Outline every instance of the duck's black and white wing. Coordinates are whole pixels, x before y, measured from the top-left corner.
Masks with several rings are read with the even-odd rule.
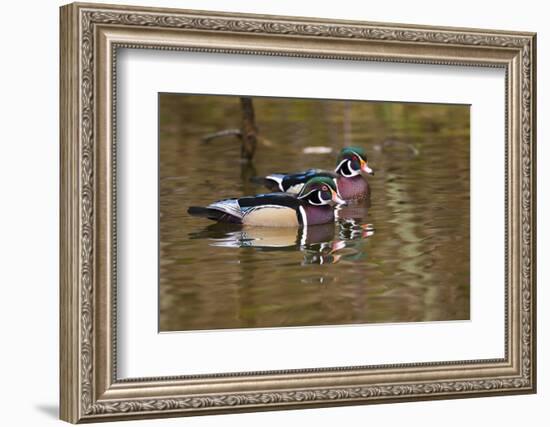
[[[292,194],[298,194],[301,190],[307,181],[314,177],[321,176],[331,177],[335,179],[338,177],[334,172],[318,169],[307,169],[309,170],[290,174],[280,174],[278,173],[265,176],[266,186],[271,189],[275,188],[280,191]]]
[[[234,198],[217,201],[205,207],[191,207],[188,209],[188,213],[195,216],[205,217],[212,220],[229,223],[240,224],[242,223],[243,216],[243,212],[240,207],[238,199]]]
[[[301,202],[295,196],[284,193],[270,193],[240,198],[226,199],[217,201],[205,207],[189,207],[188,213],[195,216],[199,216],[220,222],[260,226],[279,227],[299,226],[305,223],[305,212]]]

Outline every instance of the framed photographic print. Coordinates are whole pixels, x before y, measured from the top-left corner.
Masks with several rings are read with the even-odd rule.
[[[61,7],[61,418],[72,423],[264,410],[529,393],[536,392],[535,251],[535,34],[514,32],[87,4],[73,4]]]

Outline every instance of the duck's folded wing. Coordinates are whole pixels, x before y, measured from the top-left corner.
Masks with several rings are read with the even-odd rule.
[[[333,172],[320,169],[308,169],[308,170],[292,173],[275,173],[268,175],[263,178],[257,178],[253,179],[253,182],[259,183],[265,186],[272,191],[278,191],[296,194],[300,192],[304,184],[310,179],[316,176],[325,176],[335,178],[338,176]]]
[[[247,209],[269,205],[274,205],[296,209],[302,204],[295,196],[281,192],[274,193],[260,194],[255,196],[243,197],[237,200],[242,211],[246,211]]]
[[[239,200],[236,198],[226,199],[217,201],[207,206],[207,208],[217,210],[225,213],[234,217],[243,219],[243,212],[239,204]]]
[[[232,198],[234,199],[226,199],[217,201],[205,207],[192,206],[188,208],[188,213],[194,216],[204,217],[216,221],[228,223],[240,224],[242,223],[243,213],[238,203],[238,199]]]
[[[314,177],[319,177],[324,176],[334,178],[338,177],[336,174],[330,171],[319,169],[308,169],[308,170],[294,174],[286,175],[282,182],[282,186],[286,192],[293,194],[298,194],[301,190],[307,181],[308,181]]]

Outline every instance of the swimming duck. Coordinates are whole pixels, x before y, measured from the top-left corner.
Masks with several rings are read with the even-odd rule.
[[[364,199],[368,196],[369,188],[366,175],[374,175],[374,171],[368,166],[368,161],[365,151],[359,147],[346,147],[341,150],[337,159],[337,165],[334,172],[317,169],[310,169],[302,172],[292,173],[276,173],[265,176],[260,182],[272,191],[280,191],[290,193],[299,193],[307,181],[314,177],[325,177],[333,179],[337,186],[337,190],[341,197],[347,201]]]
[[[318,176],[307,181],[297,195],[293,195],[285,193],[272,193],[246,197],[225,199],[217,201],[205,207],[189,207],[188,213],[195,216],[205,217],[211,220],[228,223],[272,227],[290,227],[314,225],[329,223],[335,221],[334,207],[346,203],[338,194],[334,179],[322,176]]]

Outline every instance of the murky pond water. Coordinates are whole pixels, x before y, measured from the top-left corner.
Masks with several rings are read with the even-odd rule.
[[[160,99],[160,261],[160,331],[209,329],[456,320],[469,319],[470,296],[469,281],[470,164],[469,153],[469,110],[467,106],[254,98],[256,119],[262,138],[252,165],[246,166],[240,162],[240,141],[233,137],[219,138],[205,144],[200,139],[211,132],[240,127],[241,113],[238,98],[161,94]],[[364,147],[369,155],[369,164],[377,174],[369,179],[371,201],[341,208],[337,223],[307,228],[307,233],[295,228],[246,227],[218,224],[188,215],[186,211],[189,205],[206,205],[214,200],[266,192],[264,188],[250,181],[250,177],[283,171],[298,171],[313,167],[334,169],[336,156],[341,147],[352,144]],[[331,153],[303,153],[309,147],[328,147]]]

